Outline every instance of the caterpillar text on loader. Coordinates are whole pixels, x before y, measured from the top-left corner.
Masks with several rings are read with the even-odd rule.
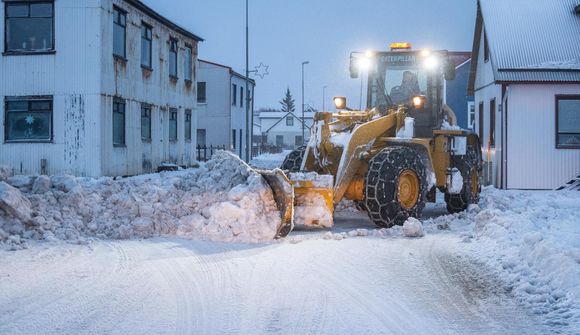
[[[337,111],[316,113],[308,145],[295,150],[288,155],[280,169],[261,172],[274,191],[275,198],[283,217],[276,237],[286,236],[296,225],[326,227],[332,226],[333,207],[343,199],[353,200],[359,209],[366,211],[373,222],[380,228],[403,224],[408,217],[420,217],[426,202],[435,202],[436,189],[444,193],[448,211],[453,213],[465,210],[468,206],[479,201],[482,162],[479,139],[475,133],[458,128],[454,112],[443,102],[444,79],[452,80],[455,75],[455,65],[450,61],[447,51],[411,50],[409,43],[393,43],[389,52],[351,53],[351,78],[358,78],[361,66],[366,65],[368,70],[367,109],[358,111],[348,108],[344,97],[333,98]]]

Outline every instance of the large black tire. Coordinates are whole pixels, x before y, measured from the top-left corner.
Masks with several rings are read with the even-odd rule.
[[[401,225],[410,217],[419,218],[425,205],[428,190],[427,169],[422,160],[422,155],[412,148],[403,146],[395,146],[384,149],[371,159],[365,182],[365,204],[370,219],[379,227],[388,228],[394,225]],[[415,182],[412,201],[409,201],[408,192],[409,186],[408,182],[409,178]]]
[[[472,144],[468,144],[466,154],[465,156],[453,156],[451,161],[453,166],[459,170],[463,179],[463,184],[461,192],[458,194],[453,194],[445,193],[445,201],[447,205],[447,209],[449,213],[457,213],[466,210],[470,204],[477,204],[479,201],[481,189],[480,174],[482,166],[481,161],[481,152],[478,145],[476,149]]]
[[[289,154],[286,157],[281,166],[282,171],[283,170],[287,170],[291,172],[296,172],[300,171],[301,166],[304,154],[306,150],[306,146],[301,146],[294,150]]]

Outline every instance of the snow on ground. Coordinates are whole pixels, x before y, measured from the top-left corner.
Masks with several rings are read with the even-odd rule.
[[[287,155],[291,153],[291,150],[284,150],[280,153],[272,154],[268,153],[260,155],[255,157],[251,160],[250,165],[256,168],[265,169],[272,169],[279,168]]]
[[[255,173],[244,163],[228,152],[218,152],[209,162],[198,169],[139,176],[124,179],[102,178],[96,179],[67,176],[39,177],[21,176],[9,177],[6,183],[0,181],[0,247],[17,248],[23,247],[28,239],[57,240],[86,243],[88,238],[119,239],[141,238],[162,235],[172,235],[188,238],[243,242],[260,242],[272,240],[280,220],[271,190],[259,174]]]

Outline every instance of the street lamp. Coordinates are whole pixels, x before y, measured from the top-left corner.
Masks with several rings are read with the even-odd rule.
[[[323,95],[322,106],[322,110],[323,112],[326,111],[325,106],[325,89],[329,86],[325,85],[323,87]]]
[[[302,144],[306,143],[305,142],[305,120],[304,101],[304,66],[310,63],[308,62],[310,61],[303,61],[302,64]]]

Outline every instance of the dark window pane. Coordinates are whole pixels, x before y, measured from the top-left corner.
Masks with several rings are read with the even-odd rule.
[[[50,140],[51,116],[51,111],[47,112],[13,112],[7,113],[8,117],[7,124],[7,140]]]
[[[28,111],[28,101],[24,100],[22,101],[8,101],[7,104],[7,110],[10,111]]]
[[[146,39],[142,39],[141,52],[142,65],[144,65],[148,67],[152,67],[151,47],[151,43],[150,41]]]
[[[200,146],[205,146],[206,144],[206,130],[204,129],[197,129],[196,136],[197,134],[197,145]]]
[[[558,129],[559,133],[580,133],[580,100],[559,100],[558,105]]]
[[[53,15],[52,11],[53,7],[51,3],[39,3],[35,4],[31,4],[30,7],[30,16],[33,17],[47,17],[49,18],[53,16]]]
[[[169,63],[169,72],[170,76],[177,77],[177,41],[175,40],[170,40],[170,44]]]
[[[113,51],[114,55],[120,56],[121,57],[125,57],[125,28],[117,24],[114,24],[114,40]]]
[[[125,105],[120,102],[114,102],[113,105],[113,145],[125,145]]]
[[[191,111],[186,111],[185,114],[185,140],[191,140],[191,130],[192,126],[191,119]]]
[[[144,106],[141,110],[141,135],[143,140],[150,140],[151,138],[151,112],[150,108]]]
[[[14,18],[12,19],[7,19],[6,25],[7,33],[7,40],[8,50],[13,51],[35,51],[52,50],[53,46],[52,42],[53,38],[52,25],[52,18]]]
[[[30,109],[33,110],[37,111],[40,110],[50,110],[51,108],[51,102],[49,101],[31,101],[30,104]]]
[[[124,27],[126,27],[126,15],[122,13],[120,13],[119,16],[119,24]]]
[[[173,141],[177,140],[177,112],[175,109],[171,109],[170,112],[169,132],[169,140]]]
[[[187,80],[192,80],[192,52],[191,48],[187,47],[186,46],[185,53],[185,69],[184,78]]]
[[[206,101],[206,82],[198,82],[197,87],[197,102],[201,103],[205,103]]]
[[[6,15],[8,18],[17,17],[28,17],[29,15],[29,5],[27,4],[7,4],[6,7],[7,12]]]

